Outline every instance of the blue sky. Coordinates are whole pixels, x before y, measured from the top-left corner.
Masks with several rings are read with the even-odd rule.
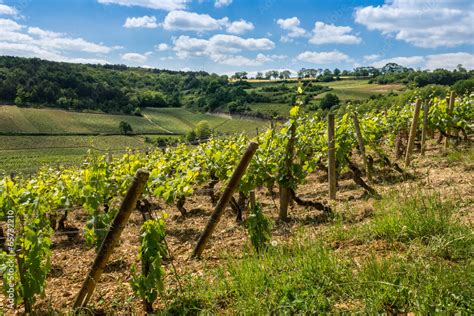
[[[330,0],[104,0],[0,0],[0,55],[24,56],[71,62],[116,63],[138,66],[183,70],[201,70],[227,74],[243,70],[253,72],[272,69],[329,68],[351,69],[363,65],[380,66],[388,62],[396,62],[405,66],[424,69],[453,68],[460,64],[469,69],[474,69],[474,0],[394,0],[388,1]]]

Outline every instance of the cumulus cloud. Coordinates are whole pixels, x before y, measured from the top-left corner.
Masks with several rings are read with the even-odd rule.
[[[169,30],[191,31],[195,31],[200,32],[217,30],[229,23],[228,18],[219,19],[215,19],[207,14],[200,14],[192,12],[178,10],[170,12],[166,16],[162,25],[164,29]]]
[[[380,68],[384,66],[389,63],[395,63],[403,66],[406,67],[414,68],[421,67],[425,59],[423,56],[413,56],[409,57],[397,57],[380,60],[376,62],[372,63],[374,67]]]
[[[98,0],[99,3],[104,4],[115,4],[125,6],[137,6],[154,9],[170,11],[175,10],[185,9],[187,4],[190,0]]]
[[[217,8],[225,7],[230,5],[233,1],[234,0],[215,0],[215,2],[214,6]]]
[[[151,55],[151,52],[148,52],[144,54],[134,53],[126,53],[121,55],[121,57],[123,60],[135,63],[143,63],[147,61],[149,56]]]
[[[241,19],[241,20],[230,23],[227,27],[227,32],[234,34],[242,34],[248,31],[250,31],[254,29],[254,27],[253,23],[245,21],[246,20]]]
[[[378,61],[373,63],[372,66],[377,67],[382,67],[388,63],[396,63],[405,67],[427,69],[432,70],[442,68],[451,70],[456,68],[460,64],[467,69],[474,69],[474,54],[463,52],[458,52],[454,53],[435,54],[424,56],[419,56],[397,57],[385,59]]]
[[[271,40],[264,38],[244,38],[233,35],[219,34],[207,39],[193,38],[188,36],[182,35],[174,39],[174,45],[173,49],[178,57],[182,59],[192,57],[207,57],[218,63],[228,65],[237,65],[240,63],[243,65],[254,65],[261,64],[268,61],[278,55],[268,56],[261,54],[252,59],[239,55],[242,51],[257,51],[274,49],[275,45]]]
[[[141,17],[128,17],[125,22],[123,26],[126,28],[157,28],[158,26],[157,22],[156,17],[152,16],[145,16]]]
[[[162,52],[162,51],[166,51],[170,48],[168,44],[164,43],[159,43],[161,44],[155,45],[155,50]]]
[[[469,69],[474,69],[474,54],[462,52],[458,52],[456,53],[451,53],[432,55],[428,55],[426,58],[426,62],[425,67],[428,69],[436,69],[440,68],[451,69],[455,69],[460,63],[464,68]]]
[[[474,16],[474,2],[471,0],[440,1],[426,0],[386,0],[385,4],[378,6],[370,6],[357,8],[355,12],[355,21],[366,26],[370,30],[377,30],[386,35],[394,35],[397,40],[401,40],[419,47],[430,48],[443,46],[448,47],[474,43],[474,37],[472,36]]]
[[[365,61],[373,61],[379,59],[381,56],[378,54],[369,54],[371,55],[366,55],[363,57]]]
[[[297,60],[307,62],[318,64],[328,64],[344,62],[348,62],[351,60],[349,56],[337,50],[335,50],[328,52],[316,52],[306,51],[302,53],[297,56]]]
[[[307,34],[306,30],[300,27],[300,20],[296,17],[291,17],[293,18],[282,19],[278,19],[277,22],[281,29],[288,31],[286,35],[282,36],[281,41],[284,42],[291,42],[293,38],[303,37],[307,36]]]
[[[66,34],[54,32],[35,27],[28,27],[8,19],[0,19],[0,51],[5,55],[12,55],[28,57],[37,57],[51,60],[60,61],[77,62],[106,63],[105,59],[96,57],[84,58],[71,58],[64,55],[67,53],[76,53],[107,54],[116,48],[110,47],[100,44],[94,43],[81,38],[76,38],[70,37]]]
[[[18,10],[17,12],[16,8],[5,5],[0,3],[0,15],[5,15],[18,16]]]
[[[337,26],[333,24],[326,24],[322,22],[317,21],[313,30],[313,33],[309,41],[310,43],[315,44],[326,44],[330,43],[341,44],[358,44],[361,42],[361,38],[354,35],[348,34],[352,32],[352,28],[348,26]]]
[[[220,19],[216,19],[207,14],[200,14],[193,12],[177,10],[169,12],[162,23],[163,28],[167,30],[178,31],[192,31],[199,32],[214,31],[222,29],[226,29],[228,33],[241,34],[254,29],[254,25],[250,22],[241,19],[237,21],[232,22],[226,17]]]

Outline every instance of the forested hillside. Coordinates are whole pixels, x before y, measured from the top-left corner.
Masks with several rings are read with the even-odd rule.
[[[189,106],[198,108],[202,111],[211,111],[232,101],[239,103],[258,102],[261,97],[254,94],[247,94],[241,82],[229,83],[227,77],[203,72],[187,72],[127,67],[123,65],[89,65],[53,62],[35,58],[31,59],[15,57],[0,56],[0,102],[11,103],[21,106],[44,106],[75,110],[97,110],[109,113],[119,112],[129,114],[133,113],[137,108],[152,107],[172,107]]]

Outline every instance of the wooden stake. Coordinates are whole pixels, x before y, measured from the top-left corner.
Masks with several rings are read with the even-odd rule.
[[[364,141],[362,136],[359,122],[358,118],[357,113],[353,113],[353,120],[357,138],[359,147],[365,170],[366,170],[366,174],[368,181],[372,181],[372,174],[370,168],[369,168],[365,150],[365,146]]]
[[[452,115],[454,107],[455,97],[456,97],[454,91],[452,91],[449,98],[447,98],[447,113],[448,125],[446,131],[445,144],[444,149],[446,150],[449,148],[450,136],[451,133],[450,122]]]
[[[250,204],[251,210],[255,210],[256,206],[256,202],[255,191],[251,191],[250,194]]]
[[[115,247],[118,243],[122,232],[129,218],[131,213],[135,207],[138,199],[142,192],[149,177],[148,171],[144,169],[138,169],[120,206],[119,210],[114,219],[110,229],[107,234],[102,244],[91,268],[87,276],[77,297],[73,307],[75,309],[86,306],[90,299],[105,267]]]
[[[291,169],[293,162],[294,146],[295,140],[296,126],[293,122],[290,128],[290,138],[287,144],[286,152],[285,167],[285,172],[284,179],[288,182],[292,179]],[[291,199],[290,188],[286,185],[280,185],[279,192],[280,190],[280,202],[279,217],[279,221],[286,221],[288,217],[288,206]]]
[[[407,168],[410,164],[410,160],[414,145],[414,141],[415,141],[418,124],[419,114],[421,106],[421,101],[422,100],[418,99],[416,101],[414,113],[410,131],[408,143],[406,151],[405,162]]]
[[[210,218],[193,251],[192,257],[200,257],[202,254],[207,243],[219,221],[224,211],[226,206],[229,202],[235,189],[238,185],[250,162],[258,147],[257,143],[251,142],[248,147],[242,158],[234,172],[228,184],[220,198],[215,208],[213,213]]]
[[[427,101],[424,103],[423,110],[423,123],[422,127],[421,144],[421,155],[424,156],[425,154],[426,145],[425,145],[427,134],[427,124],[429,108],[429,101]]]
[[[334,114],[329,114],[328,117],[328,173],[329,195],[329,199],[336,200],[336,168],[335,145],[335,121]]]

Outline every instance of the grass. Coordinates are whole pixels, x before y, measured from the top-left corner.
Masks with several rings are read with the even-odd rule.
[[[456,212],[463,204],[458,200],[443,201],[437,194],[426,194],[418,190],[414,190],[415,194],[395,192],[380,201],[376,205],[377,212],[371,221],[348,227],[339,223],[330,233],[329,241],[355,241],[359,243],[365,243],[375,240],[383,240],[393,244],[394,242],[409,243],[425,254],[450,260],[462,260],[471,257],[474,252],[474,235],[471,227],[459,223]]]
[[[369,84],[367,80],[342,80],[326,83],[318,83],[318,84],[329,87],[333,89],[332,91],[320,94],[315,97],[316,100],[321,99],[327,93],[332,93],[337,95],[342,101],[353,100],[360,100],[365,99],[369,97],[374,94],[386,94],[392,91],[398,91],[402,89],[402,85],[389,85]]]
[[[288,116],[289,110],[290,112],[291,107],[289,104],[275,103],[255,103],[250,105],[252,111],[256,112],[260,112],[267,115],[272,115],[275,113],[281,114],[286,113]]]
[[[473,314],[474,310],[474,288],[472,282],[474,272],[471,265],[474,241],[471,227],[460,223],[455,217],[461,206],[454,198],[444,202],[437,194],[414,194],[410,196],[390,194],[377,204],[374,218],[362,224],[355,225],[345,233],[341,233],[341,227],[337,222],[328,225],[327,230],[334,233],[312,239],[305,234],[289,243],[271,247],[261,255],[249,251],[240,259],[229,255],[226,266],[209,270],[200,276],[187,276],[183,293],[170,292],[166,297],[172,301],[166,305],[164,313],[177,314],[293,314],[352,313],[376,314],[383,313],[406,313],[413,312],[422,314],[443,313]],[[331,243],[335,240],[340,242],[359,240],[368,245],[375,240],[385,240],[390,243],[397,242],[405,246],[392,247],[390,251],[378,254],[375,249],[364,248],[363,254],[355,257],[350,246],[338,247],[337,252],[331,249]]]

